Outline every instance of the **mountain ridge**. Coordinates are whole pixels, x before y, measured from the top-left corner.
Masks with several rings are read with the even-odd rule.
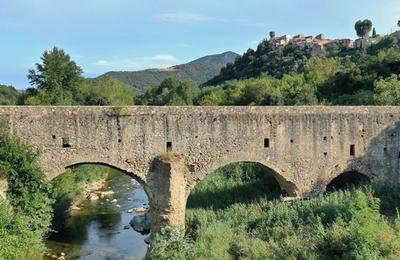
[[[201,85],[219,74],[221,69],[226,66],[226,64],[234,62],[236,58],[241,56],[231,51],[227,51],[219,54],[209,55],[199,58],[184,64],[181,64],[165,68],[153,68],[137,71],[111,71],[103,74],[94,79],[96,81],[104,77],[111,77],[119,80],[131,87],[136,91],[141,92],[146,88],[160,84],[165,79],[169,77],[174,77],[183,80],[192,80]]]

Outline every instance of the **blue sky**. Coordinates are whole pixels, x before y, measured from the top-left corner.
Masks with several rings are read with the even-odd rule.
[[[35,63],[40,61],[41,54],[54,46],[63,48],[82,67],[85,76],[95,76],[110,70],[137,70],[154,67],[164,67],[187,62],[201,56],[223,52],[229,50],[242,53],[249,47],[255,47],[259,41],[268,36],[269,31],[274,30],[278,35],[303,33],[309,35],[316,35],[322,31],[330,38],[355,38],[354,22],[359,19],[369,18],[373,21],[378,33],[388,33],[392,30],[396,30],[396,24],[400,17],[400,0],[336,0],[332,1],[320,0],[248,0],[244,1],[212,0],[36,0],[0,0],[0,84],[11,84],[21,89],[28,87],[26,76],[28,69],[33,68]]]

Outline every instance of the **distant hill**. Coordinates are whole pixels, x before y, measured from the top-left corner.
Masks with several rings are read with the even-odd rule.
[[[184,80],[192,80],[201,85],[219,74],[221,69],[228,63],[233,63],[239,55],[233,52],[226,52],[221,54],[211,55],[200,58],[185,64],[173,66],[168,68],[160,69],[149,69],[141,71],[114,71],[106,73],[93,80],[97,80],[103,77],[109,76],[120,80],[137,91],[141,91],[147,87],[159,84],[165,79],[169,77],[175,77]]]

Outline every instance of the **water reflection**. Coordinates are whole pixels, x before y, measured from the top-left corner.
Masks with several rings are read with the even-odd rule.
[[[123,228],[128,225],[135,213],[131,214],[127,213],[128,209],[138,207],[142,207],[148,204],[148,198],[142,187],[135,181],[129,177],[115,170],[111,174],[103,190],[113,190],[115,194],[107,198],[102,198],[94,202],[85,200],[80,206],[81,210],[80,214],[69,217],[65,222],[59,232],[51,235],[47,242],[47,246],[53,253],[58,254],[62,252],[67,254],[68,259],[131,259],[143,257],[146,254],[147,246],[144,241],[146,236],[135,231],[131,228],[127,229]],[[117,199],[117,203],[112,202],[113,199]]]

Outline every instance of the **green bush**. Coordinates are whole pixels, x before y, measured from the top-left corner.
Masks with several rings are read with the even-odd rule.
[[[13,213],[8,204],[4,201],[0,199],[0,259],[41,259],[45,249],[44,245],[42,243],[42,238],[31,230],[29,218],[21,214]]]
[[[41,259],[46,247],[42,243],[43,236],[48,232],[52,215],[52,201],[49,197],[50,186],[38,164],[38,158],[39,154],[26,145],[22,143],[17,136],[9,134],[7,127],[4,125],[0,125],[0,164],[1,172],[7,179],[8,186],[7,193],[7,202],[0,199],[0,259]]]
[[[52,216],[52,205],[53,201],[49,198],[50,185],[46,180],[44,174],[39,166],[38,161],[39,154],[28,146],[22,143],[16,135],[9,134],[7,129],[4,125],[0,127],[0,166],[6,177],[8,182],[7,198],[16,213],[27,216],[28,224],[32,230],[42,236],[47,232],[51,222]]]

